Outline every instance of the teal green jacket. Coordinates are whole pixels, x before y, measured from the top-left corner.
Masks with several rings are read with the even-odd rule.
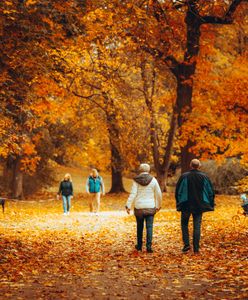
[[[199,170],[194,169],[181,175],[177,183],[176,188],[175,194],[176,202],[176,207],[178,211],[188,211],[194,213],[210,211],[213,211],[215,203],[214,202],[215,195],[213,187],[211,182],[207,175]]]
[[[93,177],[94,176],[89,176],[86,183],[86,191],[92,193],[99,193],[101,190],[104,195],[104,184],[101,176]]]

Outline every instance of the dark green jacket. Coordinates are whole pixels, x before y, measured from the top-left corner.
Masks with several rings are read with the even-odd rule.
[[[178,211],[188,211],[194,213],[210,211],[214,211],[214,198],[215,196],[213,187],[211,182],[207,175],[199,170],[194,169],[181,175],[177,183],[176,188],[175,196],[176,200],[176,206]]]

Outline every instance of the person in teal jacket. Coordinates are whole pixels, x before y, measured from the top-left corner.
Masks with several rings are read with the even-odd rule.
[[[198,159],[193,159],[190,164],[191,170],[181,175],[177,183],[175,192],[176,204],[177,211],[181,211],[181,227],[184,246],[182,250],[183,252],[187,252],[190,250],[189,233],[188,227],[189,219],[192,213],[193,219],[193,248],[195,253],[199,253],[199,246],[201,230],[202,214],[205,212],[214,210],[214,198],[215,196],[213,187],[211,182],[207,175],[199,170],[201,164]]]
[[[87,179],[86,184],[86,191],[89,195],[89,204],[90,212],[94,212],[93,211],[97,214],[99,212],[100,208],[100,200],[101,192],[104,196],[105,194],[105,189],[103,180],[101,176],[99,176],[98,172],[96,169],[92,169],[92,171],[90,175]],[[96,208],[94,211],[94,202],[96,202]]]

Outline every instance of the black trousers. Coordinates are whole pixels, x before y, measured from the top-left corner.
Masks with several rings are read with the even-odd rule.
[[[189,236],[189,230],[188,228],[189,220],[192,213],[193,219],[193,247],[195,252],[199,251],[199,246],[201,233],[202,213],[196,213],[186,212],[182,212],[181,215],[181,225],[182,235],[184,246],[188,246],[190,245]]]

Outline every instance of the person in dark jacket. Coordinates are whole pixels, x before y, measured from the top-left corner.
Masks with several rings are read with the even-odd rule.
[[[212,184],[210,180],[205,173],[199,171],[201,164],[198,159],[193,159],[190,164],[191,170],[181,175],[177,183],[175,192],[176,204],[177,211],[181,211],[181,227],[184,246],[181,252],[187,252],[190,250],[189,233],[188,225],[191,213],[193,217],[193,249],[195,253],[199,253],[199,247],[201,230],[202,214],[205,212],[214,210],[214,198],[215,196]]]
[[[87,178],[86,185],[86,191],[89,196],[90,194],[89,200],[89,204],[90,212],[92,213],[94,209],[94,202],[96,202],[96,207],[95,212],[97,215],[100,209],[100,197],[102,192],[102,195],[105,195],[105,189],[103,180],[101,176],[99,176],[98,172],[96,169],[92,169],[90,176]]]
[[[71,176],[68,172],[67,174],[65,174],[63,181],[60,182],[59,190],[57,194],[57,195],[59,199],[60,193],[62,196],[64,215],[68,215],[70,211],[71,204],[71,200],[73,197],[73,186]]]

